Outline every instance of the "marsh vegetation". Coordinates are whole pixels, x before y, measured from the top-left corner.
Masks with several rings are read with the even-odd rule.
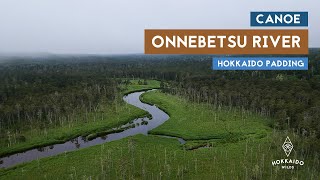
[[[144,56],[140,55],[124,56],[105,56],[53,57],[26,59],[14,59],[0,62],[0,155],[4,156],[8,154],[23,151],[27,149],[65,141],[80,135],[98,134],[112,128],[128,122],[137,117],[148,116],[145,111],[126,104],[122,100],[123,95],[135,91],[160,87],[162,92],[149,92],[141,98],[146,103],[155,104],[170,115],[170,119],[159,127],[150,131],[148,136],[139,135],[104,144],[34,161],[11,168],[0,170],[0,179],[16,178],[79,179],[97,178],[102,179],[282,179],[319,179],[320,120],[320,76],[319,51],[311,48],[309,56],[309,71],[214,71],[210,70],[212,56]],[[272,167],[272,161],[286,157],[281,147],[287,135],[295,146],[289,158],[304,160],[305,164],[292,170],[283,170],[280,166]],[[179,137],[186,140],[186,144],[181,144],[175,139],[166,138],[161,135]]]

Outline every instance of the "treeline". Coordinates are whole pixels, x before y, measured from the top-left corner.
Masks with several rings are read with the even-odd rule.
[[[311,49],[309,56],[309,71],[213,71],[211,68],[213,55],[129,55],[107,56],[54,56],[31,58],[16,58],[4,60],[0,60],[0,74],[10,76],[11,73],[17,74],[17,70],[21,74],[25,74],[25,72],[33,71],[38,73],[45,72],[48,74],[57,72],[64,73],[67,75],[81,76],[84,74],[99,77],[104,77],[153,79],[174,80],[179,81],[186,78],[194,76],[198,76],[219,75],[229,79],[270,79],[277,77],[279,74],[284,75],[284,78],[291,79],[311,79],[320,76],[320,54],[318,49]],[[10,71],[8,71],[7,67],[10,67]]]
[[[67,66],[61,66],[52,70],[49,64],[35,66],[33,63],[16,66],[15,65],[4,67],[2,65],[2,70],[0,74],[0,134],[5,137],[9,133],[18,133],[22,130],[43,129],[54,126],[62,126],[67,124],[71,121],[87,121],[86,115],[91,112],[95,112],[102,103],[106,106],[112,103],[119,95],[118,83],[116,79],[85,73],[81,74],[71,74]],[[83,116],[78,115],[83,113]]]

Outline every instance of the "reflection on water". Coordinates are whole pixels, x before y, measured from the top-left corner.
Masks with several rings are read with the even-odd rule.
[[[0,159],[0,167],[9,167],[21,163],[30,161],[41,158],[56,155],[68,151],[72,151],[81,148],[92,146],[103,143],[121,139],[130,136],[138,134],[143,134],[147,135],[148,131],[152,130],[166,121],[170,118],[166,113],[155,106],[153,106],[143,103],[139,99],[140,95],[145,92],[135,92],[123,97],[124,101],[139,108],[149,112],[152,116],[152,120],[146,117],[136,119],[118,128],[112,128],[115,130],[121,128],[126,128],[124,131],[116,133],[109,134],[101,137],[98,137],[89,141],[84,137],[80,136],[76,138],[66,142],[62,144],[57,144],[44,147],[37,148],[21,153],[14,154]],[[180,143],[184,143],[184,140],[178,138]],[[128,127],[133,127],[129,129]]]

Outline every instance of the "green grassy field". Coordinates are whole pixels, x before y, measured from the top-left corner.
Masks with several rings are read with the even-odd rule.
[[[25,138],[24,142],[17,141],[13,141],[9,147],[8,144],[7,139],[0,139],[0,156],[5,156],[3,155],[19,152],[33,148],[53,144],[64,142],[75,137],[82,135],[86,135],[99,132],[108,130],[108,129],[122,125],[138,117],[142,117],[148,115],[148,113],[131,105],[122,102],[115,105],[102,105],[96,113],[78,114],[75,120],[67,122],[63,126],[50,127],[44,131],[36,128],[31,130],[25,131],[21,133]],[[127,86],[127,89],[123,90],[120,95],[121,96],[129,92],[139,91],[145,89],[155,88],[159,88],[160,82],[155,80],[148,80],[148,85],[139,85],[137,80],[131,80],[131,84]]]
[[[317,178],[317,170],[315,169],[296,171],[282,171],[271,166],[272,157],[277,155],[277,149],[268,145],[265,140],[252,139],[249,141],[224,144],[220,144],[212,148],[206,148],[190,151],[184,150],[177,140],[164,138],[155,136],[148,136],[138,135],[136,136],[76,151],[38,160],[9,169],[0,171],[0,179],[282,179],[290,177],[298,179],[311,179],[312,175]]]
[[[147,84],[146,85],[137,83],[140,81],[143,83],[144,80],[140,79],[138,79],[132,80],[131,78],[130,83],[128,86],[124,86],[123,84],[122,88],[124,89],[124,94],[129,94],[129,93],[141,90],[146,90],[155,88],[159,88],[160,86],[160,81],[154,80],[147,80]]]
[[[53,157],[42,159],[1,172],[1,179],[15,178],[28,179],[40,178],[57,179],[134,179],[219,179],[224,176],[226,179],[240,179],[249,178],[253,176],[260,176],[259,169],[268,165],[261,162],[262,159],[257,155],[259,151],[256,146],[250,147],[246,153],[246,143],[236,143],[226,146],[222,145],[211,149],[202,149],[194,151],[185,151],[177,140],[151,136],[136,135],[136,136],[81,150],[60,155]],[[251,158],[245,159],[245,153],[249,154]],[[252,167],[251,164],[257,165],[257,171]],[[257,142],[249,142],[247,145],[257,144]],[[246,166],[247,172],[240,171],[245,169],[242,165]]]
[[[143,95],[141,99],[152,104],[156,104],[170,115],[170,120],[150,132],[153,134],[161,134],[181,137],[187,140],[202,139],[206,140],[209,139],[222,139],[231,137],[236,138],[244,138],[247,136],[256,136],[263,137],[272,130],[267,126],[270,120],[253,114],[246,111],[241,112],[234,110],[213,109],[212,106],[205,104],[197,104],[185,101],[185,99],[155,91]]]
[[[112,142],[58,155],[53,157],[45,158],[4,170],[0,170],[0,179],[318,179],[319,173],[315,166],[318,161],[310,160],[305,160],[306,168],[302,167],[294,170],[282,170],[278,167],[272,167],[271,161],[277,159],[286,157],[281,147],[285,136],[271,130],[267,125],[268,119],[250,114],[243,115],[245,121],[240,118],[241,113],[236,111],[214,110],[207,105],[201,105],[186,101],[182,98],[157,92],[148,92],[143,97],[144,101],[155,103],[171,115],[170,119],[162,125],[151,132],[155,134],[175,135],[189,140],[186,145],[181,145],[177,140],[151,135],[147,136],[139,135]],[[202,142],[211,143],[211,147],[189,150],[185,147]],[[298,152],[294,151],[290,158],[301,159]],[[291,141],[298,147],[298,137],[292,136]]]

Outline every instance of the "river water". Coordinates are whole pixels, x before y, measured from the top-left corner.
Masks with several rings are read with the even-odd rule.
[[[157,127],[162,124],[169,119],[169,115],[157,107],[141,102],[139,98],[145,91],[142,92],[135,92],[127,95],[123,97],[123,100],[129,104],[133,105],[148,112],[152,115],[152,118],[150,119],[146,117],[142,118],[138,118],[129,123],[113,129],[125,128],[131,126],[134,122],[135,127],[127,129],[121,132],[109,134],[102,137],[98,137],[94,139],[89,141],[84,137],[80,136],[76,138],[61,144],[57,144],[49,146],[38,148],[33,149],[20,153],[18,153],[1,158],[0,159],[0,168],[5,168],[13,166],[18,164],[35,160],[46,157],[52,156],[66,152],[88,147],[104,143],[121,139],[126,137],[131,136],[138,134],[142,134],[147,135],[149,131]],[[177,138],[182,145],[186,142],[183,139]],[[162,136],[169,138],[174,138],[176,137]],[[147,124],[144,122],[148,122]]]

